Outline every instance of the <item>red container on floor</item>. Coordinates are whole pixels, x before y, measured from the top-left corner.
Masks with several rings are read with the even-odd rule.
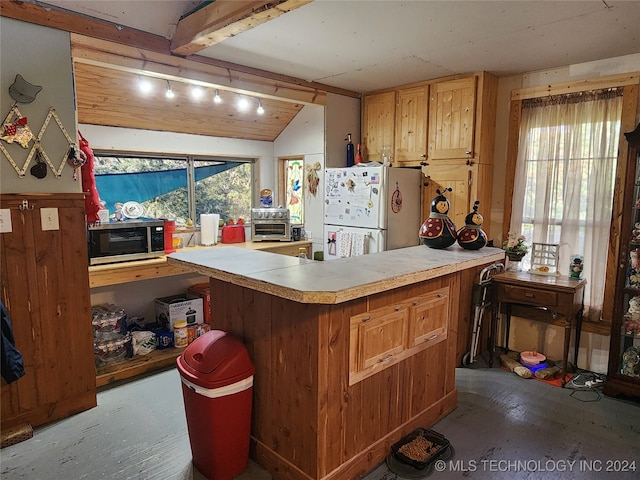
[[[181,378],[184,403],[189,437],[194,465],[205,476],[211,480],[229,480],[241,474],[248,467],[251,418],[253,377],[255,368],[250,359],[246,348],[240,339],[220,330],[211,330],[193,341],[177,359],[177,365]]]

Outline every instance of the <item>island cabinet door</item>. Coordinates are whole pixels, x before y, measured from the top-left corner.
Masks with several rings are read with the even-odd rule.
[[[412,348],[425,343],[434,344],[439,342],[447,338],[447,334],[449,319],[449,287],[445,287],[421,296],[412,299],[409,311],[408,348]]]
[[[379,364],[390,363],[405,349],[409,309],[405,305],[395,305],[374,310],[351,317],[351,337],[355,355],[353,368],[357,371],[366,370]]]

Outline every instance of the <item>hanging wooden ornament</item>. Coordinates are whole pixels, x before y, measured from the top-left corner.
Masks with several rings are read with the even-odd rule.
[[[35,137],[27,124],[27,118],[23,117],[16,105],[14,104],[5,118],[2,125],[0,139],[8,143],[17,143],[24,148],[28,148],[29,142]],[[0,149],[19,176],[23,178],[28,167],[35,152],[35,144],[31,149],[22,167],[19,167],[16,161],[0,141]]]
[[[307,181],[308,191],[314,196],[316,196],[318,186],[319,182],[318,172],[321,168],[321,163],[317,162],[312,166],[306,166],[307,173],[306,178],[307,176]]]
[[[35,154],[36,161],[35,165],[31,167],[30,171],[31,175],[39,179],[45,178],[47,174],[47,163],[43,160],[39,150]]]
[[[399,213],[402,207],[402,194],[399,188],[399,185],[397,181],[396,184],[396,188],[392,195],[391,202],[391,206],[393,214],[394,213]]]

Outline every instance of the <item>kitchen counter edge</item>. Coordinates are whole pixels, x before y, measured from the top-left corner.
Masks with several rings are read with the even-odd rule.
[[[196,252],[177,252],[167,257],[167,264],[196,272],[212,278],[301,303],[316,304],[337,304],[432,279],[489,263],[504,262],[505,256],[503,249],[488,247],[475,251],[465,250],[456,246],[441,250],[431,249],[422,245],[360,256],[320,262],[308,261],[287,257],[275,259],[271,253],[241,249],[227,250],[235,262],[221,256],[219,252],[209,252],[205,257]],[[350,282],[346,279],[354,277],[353,273],[360,270],[364,274],[359,276],[367,279]],[[247,260],[256,266],[249,269]],[[376,264],[383,268],[375,269]]]

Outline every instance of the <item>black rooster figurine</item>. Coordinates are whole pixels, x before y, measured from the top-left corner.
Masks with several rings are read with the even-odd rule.
[[[455,225],[448,216],[450,205],[448,200],[444,193],[452,191],[452,188],[446,188],[442,193],[439,188],[436,191],[438,195],[433,199],[431,205],[431,211],[428,219],[422,225],[419,232],[419,236],[423,244],[431,248],[440,249],[446,248],[454,244],[457,238],[456,229]]]
[[[482,215],[478,213],[478,209],[479,201],[475,201],[472,212],[465,217],[465,226],[460,229],[457,233],[458,243],[462,248],[472,250],[477,250],[487,245],[487,237],[485,233],[481,228],[483,221]]]

